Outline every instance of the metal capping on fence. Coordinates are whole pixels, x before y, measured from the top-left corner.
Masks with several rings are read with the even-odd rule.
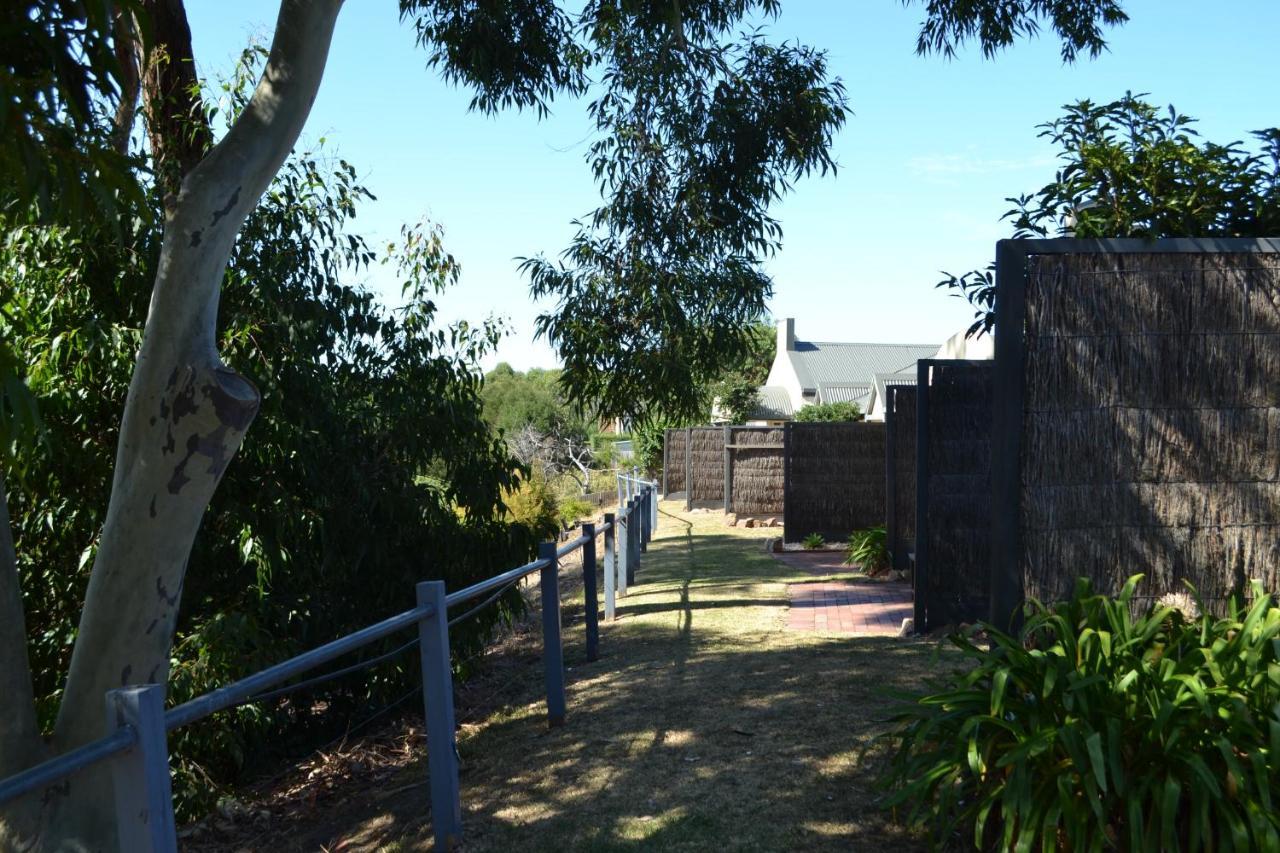
[[[108,735],[0,781],[0,806],[57,782],[91,765],[111,758],[120,849],[136,853],[172,853],[177,850],[166,733],[223,710],[307,686],[376,664],[383,656],[266,694],[266,690],[337,658],[416,625],[420,636],[397,651],[419,644],[425,709],[430,797],[436,850],[449,850],[461,840],[462,829],[448,628],[496,601],[504,591],[534,572],[540,573],[545,678],[549,726],[563,725],[566,709],[558,576],[560,559],[583,548],[584,596],[586,600],[586,645],[588,661],[598,660],[598,625],[595,539],[605,536],[605,619],[615,618],[615,594],[625,595],[657,524],[657,482],[642,479],[634,468],[631,475],[618,475],[618,513],[605,513],[603,525],[584,524],[580,536],[558,548],[553,541],[541,545],[536,560],[446,595],[444,581],[424,581],[415,585],[418,606],[164,711],[165,685],[149,684],[110,690],[106,696]],[[486,600],[452,620],[446,619],[449,607],[489,595]]]

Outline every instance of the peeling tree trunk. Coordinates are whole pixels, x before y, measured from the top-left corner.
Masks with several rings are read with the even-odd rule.
[[[168,209],[163,244],[144,335],[123,415],[110,501],[53,737],[54,752],[63,752],[105,735],[105,691],[128,684],[165,683],[173,632],[189,553],[208,502],[258,410],[259,396],[254,384],[222,364],[216,349],[215,328],[221,282],[238,230],[291,150],[303,126],[319,86],[341,0],[283,0],[268,61],[252,99],[232,129],[182,181],[175,203]],[[101,766],[44,793],[38,818],[40,846],[47,849],[115,850],[116,843],[109,773]]]

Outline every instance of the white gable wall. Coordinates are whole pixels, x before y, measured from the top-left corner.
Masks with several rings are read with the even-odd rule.
[[[770,372],[765,384],[785,388],[790,399],[793,411],[797,410],[806,404],[803,387],[791,357],[791,352],[795,345],[794,319],[785,319],[778,322],[777,346]]]

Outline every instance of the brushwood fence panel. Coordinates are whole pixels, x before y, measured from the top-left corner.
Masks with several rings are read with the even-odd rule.
[[[844,541],[853,531],[882,525],[885,518],[885,425],[881,422],[793,423],[785,426],[785,452],[784,538],[788,542],[799,542],[816,532],[829,541]]]
[[[664,460],[663,475],[663,491],[665,496],[683,495],[687,488],[686,450],[688,438],[688,429],[666,429],[664,433],[664,441],[663,456]]]
[[[687,507],[723,507],[725,511],[754,516],[781,516],[783,512],[784,479],[783,474],[783,431],[780,427],[732,426],[701,427],[666,430],[664,436],[664,495],[685,499]]]
[[[745,516],[783,516],[785,487],[783,449],[785,435],[783,428],[735,426],[727,428],[726,463],[729,484],[726,511]]]
[[[1053,601],[1069,594],[1078,576],[1088,577],[1101,591],[1116,592],[1130,574],[1145,573],[1147,580],[1139,592],[1149,599],[1193,583],[1208,606],[1217,610],[1256,577],[1272,592],[1280,588],[1280,264],[1278,240],[1164,240],[1154,241],[1004,241],[998,248],[998,303],[1002,335],[997,335],[997,443],[1011,452],[997,466],[993,619],[1009,619],[1024,595]]]
[[[724,452],[725,437],[723,427],[700,427],[689,430],[688,439],[688,488],[686,501],[689,506],[723,505],[725,492],[725,475]]]
[[[924,629],[985,618],[990,610],[992,407],[994,367],[991,361],[929,359],[918,362],[917,403],[917,496],[914,588],[917,625]]]
[[[886,479],[887,483],[886,508],[886,535],[895,570],[909,571],[908,553],[914,551],[916,504],[916,386],[894,385],[886,388]]]

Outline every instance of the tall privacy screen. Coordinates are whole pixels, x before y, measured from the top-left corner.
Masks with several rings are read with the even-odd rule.
[[[993,362],[973,360],[929,359],[919,361],[916,391],[916,528],[914,586],[916,627],[921,631],[985,618],[990,608],[992,405]]]
[[[790,422],[785,427],[785,462],[784,537],[787,542],[800,542],[815,532],[830,541],[843,541],[855,530],[879,526],[885,519],[885,424],[880,422]]]
[[[914,552],[916,501],[916,389],[914,385],[893,385],[886,388],[886,536],[894,568],[900,571],[910,570],[909,554]]]
[[[1209,607],[1216,609],[1255,577],[1275,591],[1280,560],[1280,264],[1278,239],[1174,239],[1149,242],[1137,240],[1002,240],[997,249],[997,317],[993,489],[992,619],[1008,624],[1025,596],[1050,601],[1068,595],[1078,576],[1088,577],[1101,591],[1116,592],[1128,576],[1142,572],[1148,579],[1139,591],[1151,598],[1192,583]]]

